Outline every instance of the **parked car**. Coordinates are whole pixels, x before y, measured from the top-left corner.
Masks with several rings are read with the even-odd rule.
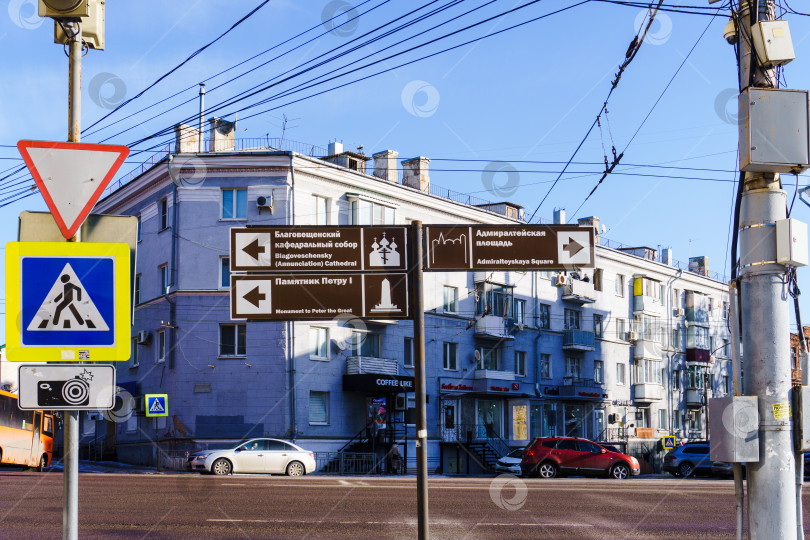
[[[499,473],[508,473],[516,475],[522,475],[520,464],[522,460],[523,449],[518,449],[512,451],[498,460],[495,466],[495,471]]]
[[[640,465],[636,458],[625,454],[611,451],[589,440],[566,437],[553,437],[549,438],[535,438],[529,446],[524,450],[520,466],[523,474],[529,476],[539,476],[543,478],[553,478],[559,474],[606,475],[618,479],[624,479],[632,475],[640,475]]]
[[[678,447],[666,454],[663,460],[663,470],[675,476],[689,477],[695,474],[712,474],[712,461],[710,458],[710,447],[708,442],[689,442],[684,445]]]
[[[301,476],[315,471],[316,463],[313,452],[308,451],[294,444],[283,440],[259,438],[241,442],[229,449],[204,451],[195,454],[190,457],[190,467],[192,471],[222,475],[234,473],[259,473],[286,474],[290,476]]]

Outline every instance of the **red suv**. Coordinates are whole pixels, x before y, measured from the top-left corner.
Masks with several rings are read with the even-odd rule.
[[[609,450],[589,440],[566,437],[554,437],[552,438],[536,438],[524,450],[520,466],[523,474],[527,476],[539,476],[543,478],[552,478],[563,473],[583,475],[607,475],[618,480],[641,473],[639,463],[634,457]]]

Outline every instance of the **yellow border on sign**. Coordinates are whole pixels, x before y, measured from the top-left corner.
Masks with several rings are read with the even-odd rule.
[[[671,435],[666,435],[668,436],[663,436],[662,441],[662,447],[665,449],[672,449],[676,448],[676,437]],[[671,441],[671,445],[667,443]]]
[[[130,357],[130,335],[131,331],[130,308],[130,247],[124,243],[27,242],[11,242],[6,245],[6,356],[8,360],[18,362],[38,361],[59,362],[75,362],[80,360],[79,355],[80,351],[88,351],[89,357],[80,361],[127,361]],[[115,290],[114,303],[114,345],[106,347],[92,346],[65,347],[27,346],[21,345],[21,289],[21,258],[27,256],[74,257],[113,257]]]
[[[168,416],[168,394],[144,394],[144,401],[145,417],[161,417]],[[150,414],[149,407],[149,398],[153,398],[156,397],[164,397],[164,413]]]

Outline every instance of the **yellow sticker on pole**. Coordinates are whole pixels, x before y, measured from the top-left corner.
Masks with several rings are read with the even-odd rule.
[[[791,417],[790,402],[782,402],[780,403],[776,403],[772,405],[774,419],[778,420],[787,419]]]
[[[15,242],[6,244],[6,355],[12,361],[128,361],[130,354],[130,248],[124,243]]]

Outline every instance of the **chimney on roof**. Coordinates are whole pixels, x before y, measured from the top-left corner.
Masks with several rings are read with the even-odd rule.
[[[220,152],[233,151],[235,148],[235,131],[236,123],[224,120],[218,117],[214,117],[208,120],[209,124],[209,152]]]
[[[600,218],[592,216],[590,217],[580,218],[578,221],[578,225],[581,227],[592,227],[594,230],[594,240],[595,244],[600,244]]]
[[[383,150],[372,155],[374,160],[373,167],[373,176],[395,183],[398,183],[398,173],[397,164],[398,152],[391,150]]]
[[[553,224],[566,224],[566,218],[565,209],[559,208],[554,210],[553,219]]]
[[[660,262],[667,265],[672,266],[673,263],[672,250],[671,248],[662,248],[660,251]]]
[[[423,192],[429,193],[430,189],[429,166],[429,158],[420,156],[418,157],[402,161],[403,171],[403,184]]]
[[[197,153],[199,150],[199,143],[200,131],[195,127],[181,123],[174,126],[175,134],[175,153]]]

